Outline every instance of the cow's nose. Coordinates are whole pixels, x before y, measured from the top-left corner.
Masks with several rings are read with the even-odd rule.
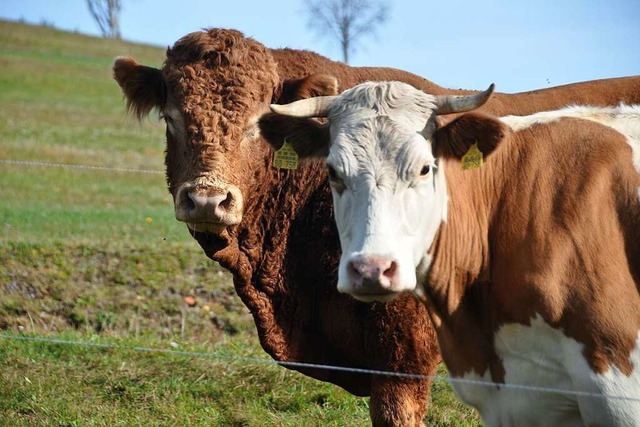
[[[192,191],[187,193],[183,200],[181,202],[181,206],[187,213],[190,218],[195,219],[210,219],[210,217],[214,219],[223,218],[228,212],[230,207],[233,203],[233,197],[231,192],[216,193],[212,195],[202,195]]]
[[[348,263],[348,268],[349,279],[360,293],[375,293],[392,291],[394,286],[398,281],[398,263],[393,257],[376,255],[357,255],[350,259]]]
[[[179,190],[175,202],[175,213],[178,220],[190,223],[217,223],[227,225],[237,224],[241,216],[241,202],[242,198],[238,190],[232,189],[221,190],[219,189],[214,189],[204,192],[193,189],[184,188]]]

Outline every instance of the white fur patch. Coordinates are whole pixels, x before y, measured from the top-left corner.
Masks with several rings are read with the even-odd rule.
[[[520,131],[538,124],[543,124],[552,123],[567,117],[584,119],[603,124],[616,130],[627,137],[627,141],[631,147],[633,152],[633,163],[636,169],[640,172],[640,105],[627,105],[621,104],[615,107],[577,106],[570,106],[558,110],[541,112],[526,116],[505,116],[500,119],[515,131]]]
[[[486,426],[565,426],[598,425],[640,426],[640,331],[630,358],[635,369],[628,377],[613,365],[602,376],[593,372],[583,354],[583,345],[568,337],[560,330],[552,328],[538,316],[531,321],[531,325],[511,324],[502,326],[495,335],[495,348],[505,367],[505,383],[594,394],[599,397],[523,389],[454,383],[453,388],[463,401],[477,408]],[[481,376],[473,372],[465,375],[465,379],[490,381],[490,373],[486,372]],[[630,399],[611,398],[607,399],[598,396],[630,397]]]

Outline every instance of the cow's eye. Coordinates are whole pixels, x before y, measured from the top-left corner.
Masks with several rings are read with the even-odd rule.
[[[335,168],[331,165],[327,165],[327,170],[329,178],[329,182],[331,186],[331,188],[337,192],[340,196],[346,188],[345,184],[340,178]]]
[[[430,165],[424,165],[421,170],[420,173],[421,176],[426,176],[430,171],[431,170]]]
[[[336,171],[334,167],[330,165],[327,165],[328,175],[330,180],[333,181],[338,181],[338,176]]]
[[[165,121],[165,123],[169,124],[173,123],[173,119],[169,116],[164,114],[162,116],[161,114],[161,119]]]

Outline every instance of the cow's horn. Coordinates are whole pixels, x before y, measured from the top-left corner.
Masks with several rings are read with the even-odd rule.
[[[271,104],[270,107],[273,112],[288,116],[304,118],[319,117],[327,117],[329,107],[337,96],[321,96],[301,100],[282,105],[280,104]]]
[[[475,109],[483,105],[489,98],[495,88],[495,84],[492,83],[486,91],[472,95],[444,95],[436,96],[436,103],[437,107],[436,114],[440,115],[465,112]]]

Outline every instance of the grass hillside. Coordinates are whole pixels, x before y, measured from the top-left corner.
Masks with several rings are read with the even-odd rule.
[[[175,220],[163,173],[164,128],[155,117],[141,123],[126,117],[121,91],[110,75],[114,56],[131,55],[143,64],[161,66],[164,49],[58,31],[52,28],[0,21],[0,223],[0,425],[25,426],[43,425],[292,426],[353,426],[369,424],[367,400],[353,397],[337,387],[311,379],[273,364],[259,346],[251,316],[234,293],[229,274],[205,257],[184,226]],[[430,425],[478,425],[477,416],[454,401],[446,383],[434,383],[432,409],[426,422]],[[83,166],[79,168],[62,167],[58,164]]]
[[[163,49],[143,46],[61,32],[49,28],[30,26],[0,21],[0,109],[4,118],[0,123],[0,158],[163,171],[163,129],[158,121],[152,120],[140,124],[125,116],[122,96],[111,75],[111,65],[114,57],[120,54],[131,55],[146,63],[159,66],[163,57]],[[166,236],[171,242],[187,243],[189,237],[173,218],[162,174],[118,173],[85,169],[80,170],[2,165],[2,199],[11,202],[0,205],[0,218],[4,227],[3,236],[30,242],[57,241],[94,241],[98,239],[121,242],[136,240],[153,243]]]

